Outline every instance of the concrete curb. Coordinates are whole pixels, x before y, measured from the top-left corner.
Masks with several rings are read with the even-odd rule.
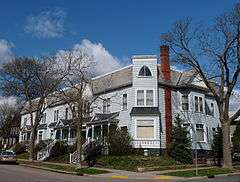
[[[222,174],[214,175],[214,178],[222,177],[233,176],[240,175],[240,172],[236,172],[232,173]],[[201,176],[197,177],[185,178],[185,180],[189,180],[202,179],[208,179],[208,176]]]
[[[18,164],[21,166],[34,168],[38,169],[47,170],[48,171],[60,173],[67,174],[77,175],[77,172],[73,172],[60,170],[50,168],[39,166],[32,165],[26,164]],[[85,173],[84,175],[86,175]]]

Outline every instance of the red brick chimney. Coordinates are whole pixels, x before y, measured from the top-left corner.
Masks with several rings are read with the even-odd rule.
[[[160,53],[161,67],[161,71],[163,75],[164,80],[170,80],[171,76],[170,75],[170,70],[169,55],[169,47],[165,45],[161,45],[160,48]]]
[[[165,114],[166,138],[166,145],[168,145],[171,143],[172,135],[172,97],[171,86],[165,86],[164,88],[164,92],[165,110]],[[166,81],[170,81],[171,79],[171,75],[169,59],[169,47],[165,45],[161,45],[163,46],[160,46],[160,54],[161,66],[161,70],[163,77],[164,80]]]

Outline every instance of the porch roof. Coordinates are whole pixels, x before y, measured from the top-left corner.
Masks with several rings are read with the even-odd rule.
[[[38,129],[47,129],[47,124],[43,123],[45,124],[40,124],[38,127]]]
[[[100,124],[107,123],[117,124],[120,121],[116,118],[119,116],[119,112],[116,112],[112,113],[96,113],[95,115],[90,122],[85,123],[88,125]]]

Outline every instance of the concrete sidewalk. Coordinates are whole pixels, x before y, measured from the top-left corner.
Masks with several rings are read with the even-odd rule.
[[[137,172],[121,170],[105,168],[95,167],[93,167],[97,169],[109,171],[109,173],[107,173],[95,175],[94,176],[103,178],[122,179],[147,179],[166,180],[182,180],[186,179],[186,178],[163,175],[166,173],[170,172],[183,171],[190,170],[194,170],[195,168],[182,169],[172,170],[155,171],[143,172]],[[66,166],[75,166],[72,164],[61,163],[49,162],[44,162],[42,163],[49,164]],[[213,167],[200,167],[197,169],[208,169]],[[22,161],[29,162],[28,160],[21,159],[18,161]],[[33,161],[36,162],[40,162],[38,161]],[[88,166],[84,166],[82,167],[86,167]]]

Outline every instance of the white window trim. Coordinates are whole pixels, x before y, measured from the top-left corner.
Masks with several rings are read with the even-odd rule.
[[[205,113],[205,102],[204,104],[205,100],[205,97],[202,95],[193,95],[193,105],[194,103],[193,107],[193,111],[196,113],[206,114]],[[195,104],[196,104],[195,101],[195,97],[198,97],[198,105],[200,102],[199,103],[200,98],[199,100],[200,96],[202,99],[202,104],[203,110],[201,113],[200,108],[200,104],[198,109],[200,110],[196,111]]]
[[[156,95],[155,96],[156,93],[154,88],[138,88],[136,89],[135,90],[135,107],[156,107],[155,97]],[[152,90],[153,92],[153,105],[151,106],[147,106],[146,103],[146,91],[148,90]],[[144,92],[144,105],[139,106],[138,104],[137,106],[137,91],[139,90],[143,90]]]
[[[135,121],[135,126],[134,139],[137,140],[156,140],[156,122],[157,124],[156,120],[158,120],[154,117],[137,117],[139,118],[135,118],[134,123]],[[138,138],[137,135],[137,121],[142,121],[140,120],[144,121],[147,120],[151,120],[155,121],[152,123],[154,123],[153,128],[154,126],[154,138]]]
[[[127,111],[128,109],[128,93],[123,93],[122,96],[122,111]],[[126,100],[126,105],[127,105],[126,109],[124,109],[123,104],[123,95],[127,94],[125,95],[127,95]]]
[[[206,125],[203,123],[195,123],[195,127],[194,125],[195,131],[195,141],[198,143],[207,143],[206,139],[207,140],[206,132],[207,128],[206,130]],[[204,134],[203,132],[204,140],[202,141],[197,141],[197,136],[196,131],[197,133],[197,129],[196,125],[199,124],[203,125]]]
[[[181,111],[186,112],[190,111],[190,93],[186,95],[188,95],[188,110],[184,110],[182,109],[182,105],[183,101],[182,100],[182,96],[185,94],[183,94],[180,92],[179,91],[180,97],[180,106],[179,107]]]

